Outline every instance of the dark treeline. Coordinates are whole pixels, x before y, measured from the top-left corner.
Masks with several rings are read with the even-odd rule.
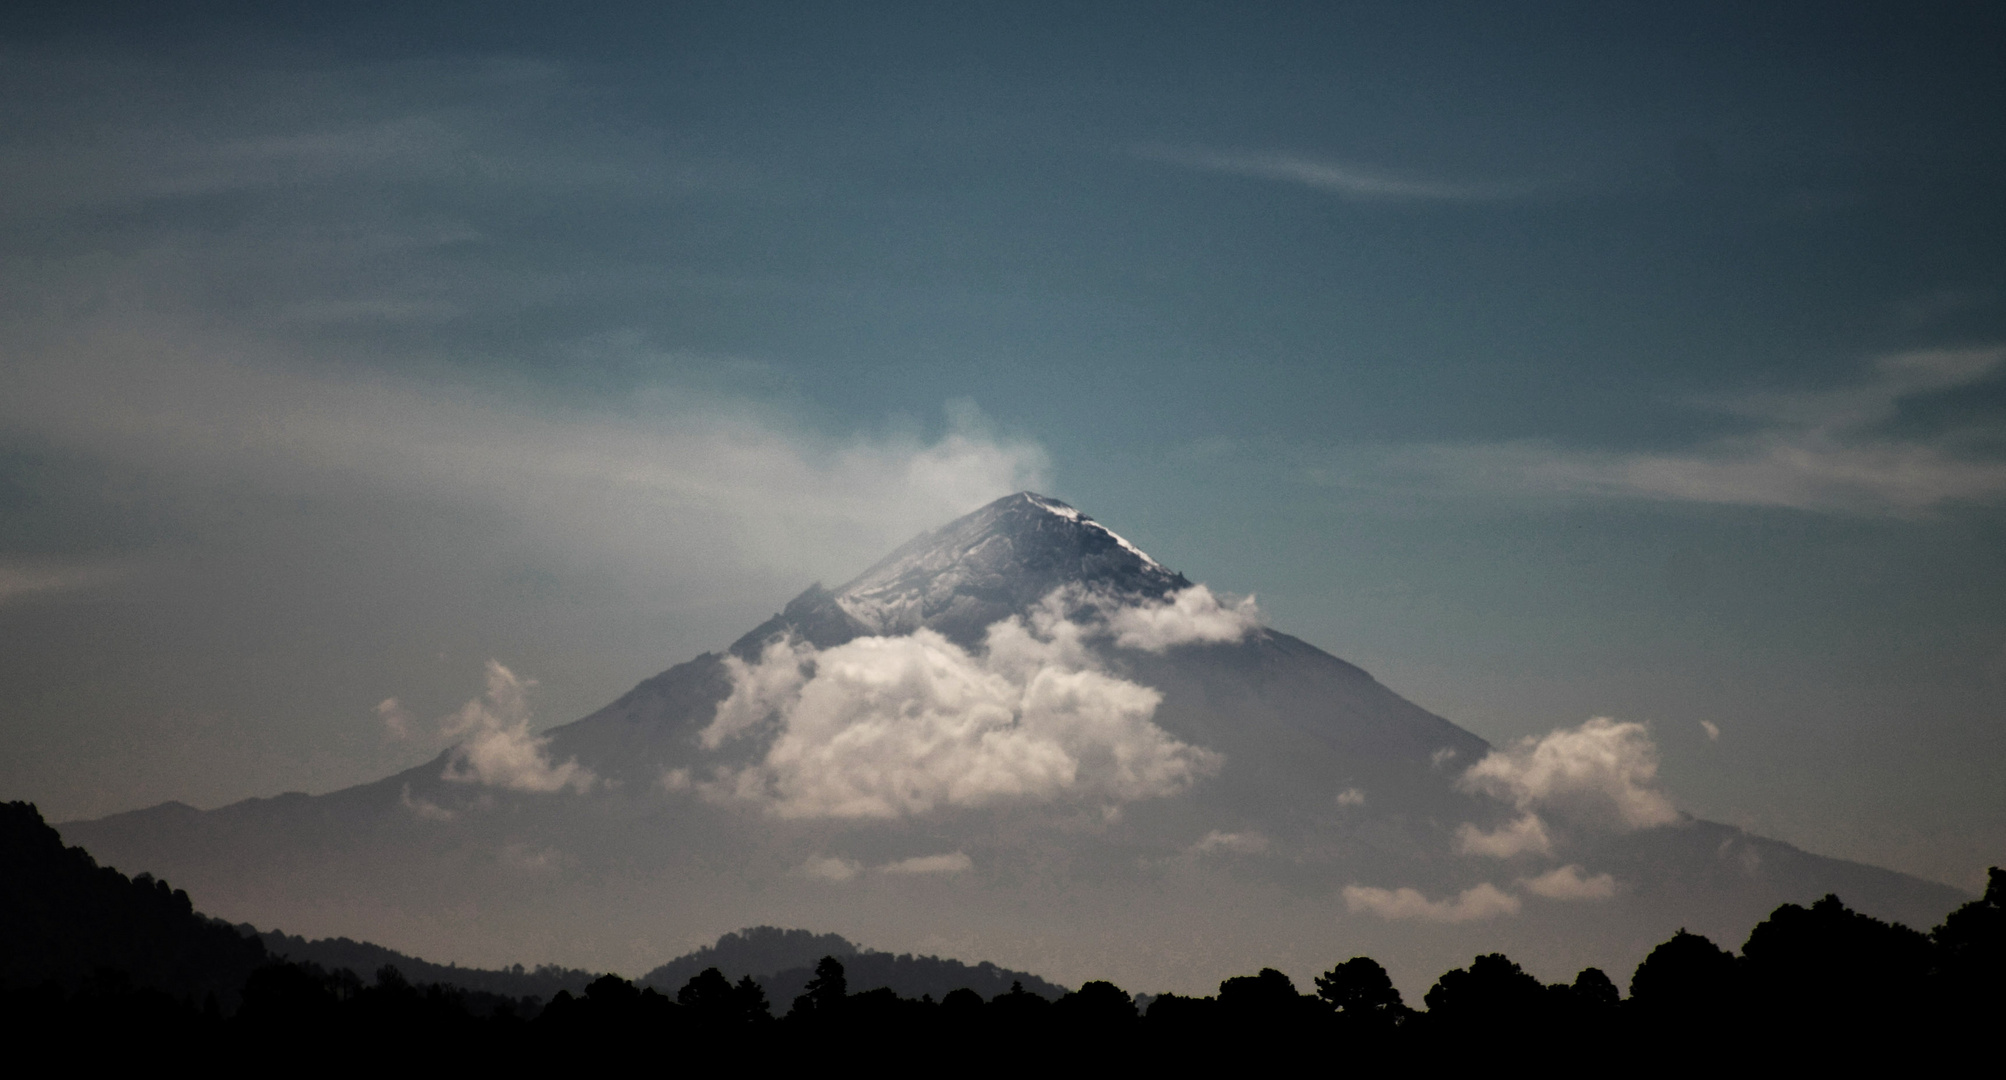
[[[1654,948],[1630,976],[1627,998],[1608,974],[1590,967],[1566,983],[1544,984],[1500,953],[1443,974],[1417,1003],[1406,1002],[1376,961],[1356,957],[1312,978],[1307,994],[1275,969],[1226,979],[1212,996],[1159,995],[1141,1009],[1127,992],[1104,981],[1051,997],[1016,987],[988,998],[968,987],[913,999],[883,988],[852,993],[843,958],[825,956],[792,1001],[774,1002],[751,976],[732,981],[712,965],[667,992],[608,975],[544,1001],[410,982],[393,966],[364,979],[349,970],[257,957],[227,994],[214,982],[246,959],[228,927],[195,915],[184,894],[92,866],[84,854],[3,829],[8,867],[25,854],[74,890],[64,897],[32,888],[31,875],[6,874],[7,955],[0,958],[0,1017],[8,1028],[78,1047],[144,1046],[148,1053],[279,1054],[332,1068],[413,1059],[562,1066],[592,1052],[819,1061],[895,1049],[938,1053],[929,1066],[960,1071],[1021,1070],[1029,1062],[1101,1059],[1175,1066],[1326,1059],[1337,1065],[1549,1058],[1557,1068],[1747,1065],[1752,1054],[1776,1064],[1900,1057],[1912,1063],[1975,1046],[1990,1056],[2006,1006],[2006,872],[1993,868],[1985,896],[1958,909],[1928,935],[1851,911],[1832,895],[1808,907],[1784,905],[1753,929],[1737,955],[1684,930]],[[61,968],[89,975],[26,979]],[[62,910],[79,897],[95,897],[80,910]]]

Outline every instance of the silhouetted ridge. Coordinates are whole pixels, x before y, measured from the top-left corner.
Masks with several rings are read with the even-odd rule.
[[[245,923],[238,930],[258,937],[272,956],[333,971],[375,972],[387,967],[396,969],[405,978],[417,984],[435,984],[511,998],[532,998],[547,1001],[561,991],[582,992],[597,976],[594,972],[548,964],[526,969],[521,963],[505,969],[481,969],[437,964],[368,942],[359,942],[345,937],[311,940],[276,930],[261,932]]]
[[[1066,992],[1064,988],[1034,975],[1002,968],[986,961],[972,966],[957,960],[863,949],[836,934],[815,934],[805,930],[760,926],[726,934],[716,943],[665,963],[641,978],[638,984],[666,991],[676,989],[707,968],[716,968],[728,981],[751,977],[764,988],[770,1000],[785,1003],[800,995],[813,976],[814,965],[830,955],[843,960],[851,989],[862,992],[886,987],[901,997],[916,998],[929,994],[938,999],[955,990],[969,988],[985,999],[1007,991],[1012,982],[1020,982],[1037,992],[1054,998]]]
[[[104,968],[122,972],[131,985],[198,1000],[211,993],[230,1001],[251,971],[266,960],[263,945],[230,926],[196,913],[187,894],[143,873],[131,879],[111,867],[100,867],[82,847],[65,847],[57,831],[45,823],[33,803],[15,802],[0,806],[0,946],[0,987],[32,986],[49,979],[73,989]]]

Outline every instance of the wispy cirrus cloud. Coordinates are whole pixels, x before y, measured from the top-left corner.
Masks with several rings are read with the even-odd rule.
[[[1864,378],[1833,389],[1749,395],[1705,404],[1709,410],[1747,420],[1748,429],[1675,450],[1632,452],[1563,447],[1543,440],[1425,445],[1390,449],[1369,470],[1462,490],[1523,495],[1617,498],[1785,508],[1856,515],[1919,516],[1952,504],[1993,503],[2006,498],[2006,459],[1999,455],[2006,433],[1997,423],[1968,422],[1923,434],[1893,430],[1905,403],[1922,397],[1970,388],[1997,377],[2006,359],[2006,347],[1910,351],[1878,358]]]
[[[1359,164],[1286,153],[1226,152],[1206,149],[1153,146],[1134,149],[1136,157],[1200,171],[1297,185],[1326,192],[1348,200],[1399,202],[1487,202],[1521,197],[1537,189],[1530,183],[1481,183],[1457,182],[1406,175]]]

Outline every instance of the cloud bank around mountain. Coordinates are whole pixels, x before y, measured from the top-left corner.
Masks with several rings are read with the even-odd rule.
[[[1161,693],[1102,670],[1087,644],[1095,630],[1073,620],[1053,601],[1028,618],[1012,617],[991,625],[982,648],[971,653],[927,628],[899,637],[863,637],[827,650],[789,639],[771,642],[756,662],[726,658],[733,689],[699,737],[706,748],[719,749],[740,738],[769,739],[759,761],[694,785],[711,798],[752,803],[785,818],[892,818],[1013,801],[1098,803],[1106,807],[1179,793],[1220,768],[1220,754],[1176,740],[1152,721]]]

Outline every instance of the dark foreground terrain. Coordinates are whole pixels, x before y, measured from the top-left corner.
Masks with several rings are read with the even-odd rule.
[[[392,965],[364,974],[271,956],[262,940],[197,913],[187,895],[145,875],[131,880],[62,842],[29,804],[0,806],[0,1023],[13,1046],[59,1048],[81,1061],[206,1061],[215,1067],[320,1072],[415,1064],[563,1068],[609,1063],[992,1072],[1128,1065],[1172,1071],[1267,1064],[1343,1069],[1382,1064],[1423,1067],[1520,1060],[1526,1067],[1654,1072],[1668,1067],[1945,1062],[1972,1052],[1997,1062],[1999,1018],[2006,1015],[2006,871],[1992,869],[1986,895],[1953,911],[1929,934],[1852,912],[1837,898],[1780,907],[1751,931],[1738,956],[1683,930],[1655,948],[1630,977],[1627,998],[1607,973],[1589,967],[1568,984],[1543,984],[1497,952],[1443,974],[1419,1003],[1404,1002],[1378,962],[1357,957],[1315,977],[1309,994],[1273,968],[1223,981],[1214,996],[1137,998],[1106,981],[1047,996],[1017,986],[989,996],[967,987],[910,999],[885,986],[853,994],[842,957],[824,956],[791,1001],[771,1002],[761,982],[706,966],[666,992],[609,974],[545,1000],[408,980]]]

